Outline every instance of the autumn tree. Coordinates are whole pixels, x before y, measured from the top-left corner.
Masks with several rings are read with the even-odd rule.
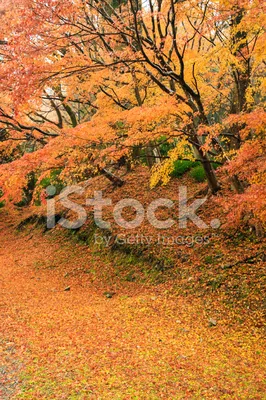
[[[254,184],[244,177],[244,154],[249,145],[254,146],[259,154],[262,148],[261,127],[257,130],[253,123],[256,115],[263,115],[263,94],[265,90],[265,81],[263,76],[264,32],[265,20],[262,1],[213,1],[194,2],[165,0],[137,1],[81,0],[61,2],[52,0],[42,1],[23,0],[13,11],[12,20],[10,14],[6,14],[2,29],[2,56],[1,93],[7,105],[2,121],[3,133],[15,137],[18,132],[10,123],[19,128],[24,135],[30,132],[42,146],[32,157],[35,166],[48,149],[53,149],[49,161],[73,160],[73,149],[76,154],[85,152],[98,172],[106,173],[106,167],[118,164],[120,159],[140,156],[138,149],[144,147],[150,166],[155,158],[161,162],[152,169],[153,183],[167,183],[175,160],[187,158],[200,161],[205,171],[210,191],[215,194],[220,188],[212,163],[225,164],[225,169],[240,196]],[[171,149],[165,159],[160,158],[160,144],[162,139],[168,141]],[[256,161],[253,165],[255,175],[258,168]]]

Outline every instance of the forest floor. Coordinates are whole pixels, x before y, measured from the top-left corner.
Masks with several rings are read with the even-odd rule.
[[[266,372],[265,345],[260,324],[254,324],[247,319],[243,324],[239,319],[233,320],[228,319],[229,311],[221,304],[221,313],[217,312],[213,303],[197,292],[182,293],[176,286],[168,282],[155,284],[145,281],[125,279],[120,281],[109,278],[118,260],[96,252],[83,244],[74,242],[55,232],[44,235],[39,229],[17,232],[10,221],[3,220],[0,226],[0,394],[1,400],[14,399],[108,399],[112,400],[127,399],[266,399]]]

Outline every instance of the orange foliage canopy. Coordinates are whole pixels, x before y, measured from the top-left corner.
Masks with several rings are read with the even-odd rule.
[[[30,173],[35,170],[39,181],[53,168],[62,168],[62,177],[75,180],[84,178],[85,169],[92,174],[104,167],[114,166],[122,157],[133,159],[136,147],[156,147],[161,139],[169,144],[171,149],[166,159],[158,157],[161,165],[153,169],[153,182],[167,182],[167,177],[176,159],[193,158],[202,162],[210,190],[215,194],[221,187],[212,165],[215,161],[221,164],[233,183],[237,196],[226,201],[230,208],[237,200],[238,206],[237,218],[241,219],[247,203],[253,216],[265,222],[265,206],[263,200],[265,180],[265,137],[265,113],[264,109],[265,89],[265,4],[259,0],[228,0],[176,2],[153,0],[144,6],[137,1],[91,1],[24,0],[17,2],[2,2],[0,94],[1,154],[4,163],[0,170],[0,183],[6,200],[17,201]],[[31,152],[25,152],[25,142],[32,146]]]

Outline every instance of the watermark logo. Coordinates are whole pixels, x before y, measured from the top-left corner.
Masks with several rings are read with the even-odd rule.
[[[94,244],[105,247],[110,247],[124,245],[131,245],[133,246],[140,245],[145,247],[153,245],[163,246],[167,247],[176,245],[181,246],[192,247],[195,245],[202,245],[210,243],[211,236],[209,235],[204,236],[200,235],[177,235],[179,236],[165,235],[160,233],[157,235],[133,234],[125,235],[127,234],[119,234],[116,236],[109,234],[104,235],[100,234],[94,234]]]
[[[178,209],[178,219],[168,218],[163,220],[159,219],[156,213],[161,208],[172,210],[176,203],[169,199],[161,198],[151,201],[149,205],[145,206],[139,201],[133,198],[124,198],[114,205],[111,198],[105,197],[102,191],[94,191],[94,198],[87,198],[84,204],[93,208],[93,215],[95,224],[102,230],[111,230],[111,223],[104,219],[104,211],[105,207],[112,207],[112,212],[114,223],[120,227],[127,230],[138,228],[143,224],[145,219],[155,228],[159,230],[166,230],[177,224],[179,229],[186,229],[190,221],[199,229],[210,229],[208,228],[218,229],[221,225],[219,219],[213,219],[208,225],[197,213],[200,207],[207,201],[207,197],[195,200],[189,204],[187,186],[179,186]],[[74,185],[65,187],[55,199],[56,189],[53,185],[46,188],[47,198],[47,228],[52,229],[58,224],[67,229],[77,229],[84,225],[88,216],[85,208],[79,204],[70,199],[70,196],[74,194],[79,195],[84,195],[85,190],[82,186]],[[56,208],[58,202],[68,210],[70,210],[76,214],[76,218],[72,220],[62,217],[58,222],[56,219]],[[129,220],[125,219],[125,209],[129,208],[134,210],[134,218]]]

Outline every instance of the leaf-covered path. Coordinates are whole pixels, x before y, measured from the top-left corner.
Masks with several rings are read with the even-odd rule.
[[[96,268],[105,268],[100,259],[95,258],[86,247],[52,240],[52,236],[21,234],[8,230],[2,225],[0,245],[0,301],[1,309],[0,334],[0,374],[1,378],[0,399],[150,399],[265,399],[265,363],[262,339],[256,334],[234,327],[228,327],[221,321],[211,327],[202,303],[195,298],[170,295],[165,287],[148,287],[129,282],[118,288],[111,287],[117,293],[111,297],[103,294],[110,289],[107,283],[91,280],[91,272]]]

